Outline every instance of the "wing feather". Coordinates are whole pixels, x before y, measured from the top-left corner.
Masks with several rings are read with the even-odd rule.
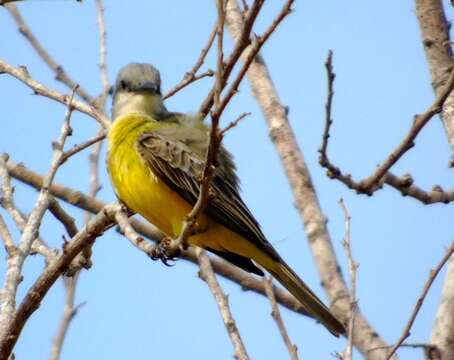
[[[194,206],[199,194],[199,185],[204,167],[204,159],[194,151],[182,140],[172,139],[166,134],[161,134],[155,131],[143,134],[139,139],[137,144],[139,152],[144,160],[155,174],[189,203]],[[205,213],[226,227],[252,242],[275,259],[280,258],[267,241],[258,223],[242,200],[239,194],[238,184],[230,154],[222,146],[218,155],[222,160],[216,168],[212,179],[211,186],[214,196],[205,209]]]

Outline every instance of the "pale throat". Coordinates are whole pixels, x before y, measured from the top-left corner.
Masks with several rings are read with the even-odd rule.
[[[122,92],[117,94],[116,95],[112,110],[114,119],[126,114],[135,113],[144,114],[153,118],[158,119],[167,113],[167,111],[160,96],[144,93]]]

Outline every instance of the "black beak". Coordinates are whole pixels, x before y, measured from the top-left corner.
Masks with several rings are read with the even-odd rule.
[[[159,93],[159,87],[156,83],[152,82],[140,82],[138,86],[138,90],[146,92],[155,93]]]

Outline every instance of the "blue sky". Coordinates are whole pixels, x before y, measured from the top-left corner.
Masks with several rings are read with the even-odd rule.
[[[452,205],[424,206],[387,188],[370,198],[354,194],[342,185],[327,178],[318,164],[318,150],[323,127],[326,80],[323,64],[329,48],[333,50],[336,79],[330,154],[333,161],[357,178],[365,177],[396,145],[409,128],[414,114],[424,111],[434,100],[412,0],[369,2],[353,0],[348,2],[318,1],[297,1],[294,10],[265,46],[263,53],[283,103],[289,106],[291,123],[310,169],[342,269],[346,272],[346,260],[341,244],[344,232],[344,219],[338,200],[344,198],[352,217],[353,254],[360,264],[357,286],[360,308],[382,336],[391,344],[399,337],[430,270],[439,260],[453,238]],[[111,230],[94,244],[93,268],[81,275],[76,302],[85,304],[72,323],[61,358],[67,360],[85,358],[112,359],[231,359],[233,351],[214,301],[205,283],[197,278],[197,267],[181,260],[172,269],[150,260]],[[245,200],[261,224],[269,240],[286,260],[325,301],[324,295],[285,176],[268,134],[264,119],[245,81],[222,119],[226,125],[245,110],[253,114],[228,134],[225,143],[235,155]],[[169,89],[192,67],[215,21],[215,9],[212,1],[162,1],[106,2],[108,69],[111,82],[122,66],[131,61],[150,62],[160,69],[164,89]],[[92,1],[30,0],[18,5],[25,19],[53,56],[77,81],[95,95],[101,90],[98,66],[98,38],[95,9]],[[1,114],[0,151],[9,153],[12,159],[42,173],[48,170],[51,157],[51,142],[58,136],[65,109],[59,104],[34,95],[15,79],[3,74],[0,78],[0,100]],[[287,353],[270,313],[270,306],[265,298],[241,290],[237,285],[221,280],[251,359],[286,359]],[[440,121],[434,118],[416,140],[416,146],[394,168],[396,174],[410,172],[421,187],[429,188],[435,184],[450,188],[454,176],[447,166],[451,154]],[[15,349],[18,359],[47,359],[63,306],[63,284],[57,283],[27,325]],[[33,77],[47,85],[67,93],[18,32],[9,14],[0,8],[0,57],[14,65],[26,65]],[[345,339],[337,340],[313,321],[283,309],[282,313],[292,339],[298,346],[301,357],[307,359],[329,359],[331,353],[345,349]],[[414,326],[410,342],[428,341],[442,283],[441,275],[436,281]],[[57,181],[83,191],[88,189],[88,151],[76,156],[58,172]],[[213,81],[205,78],[167,101],[168,109],[195,113]],[[74,135],[68,146],[94,136],[98,126],[94,120],[76,113],[73,118]],[[41,234],[51,245],[60,246],[63,229],[47,215]],[[36,198],[36,192],[16,182],[16,201],[23,211],[30,211]],[[20,289],[22,296],[42,268],[42,260],[32,257],[26,262],[25,277]],[[280,7],[281,1],[268,1],[258,21],[258,33],[264,30]],[[101,168],[100,199],[113,202],[114,197],[105,169]],[[419,350],[401,349],[401,359],[420,357]],[[84,213],[65,205],[81,226]],[[215,57],[211,53],[204,67],[215,68]],[[447,18],[452,19],[452,9],[446,1]],[[0,259],[0,274],[4,273],[5,261]]]

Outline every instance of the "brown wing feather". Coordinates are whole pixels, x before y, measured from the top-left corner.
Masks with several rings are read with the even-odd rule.
[[[199,183],[204,167],[204,161],[198,156],[182,141],[174,140],[155,132],[144,134],[140,137],[137,144],[140,154],[155,174],[189,203],[194,206],[199,194]],[[258,223],[240,197],[236,177],[230,168],[223,166],[224,160],[216,169],[211,184],[214,196],[205,209],[205,213],[229,229],[239,234],[253,243],[276,260],[280,257],[267,241]],[[230,161],[230,156],[225,149],[221,147],[219,155]]]

